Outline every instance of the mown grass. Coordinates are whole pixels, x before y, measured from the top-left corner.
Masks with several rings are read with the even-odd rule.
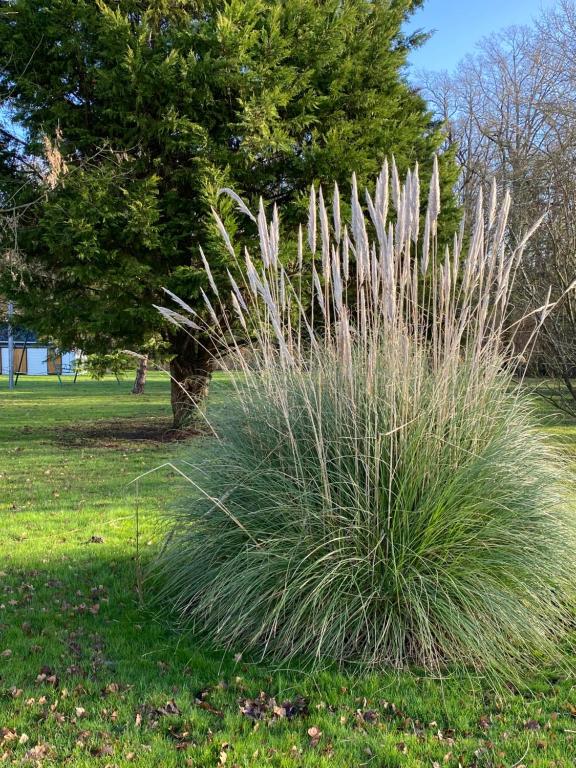
[[[505,697],[466,679],[430,681],[417,674],[373,675],[357,679],[327,670],[313,673],[279,672],[250,661],[198,646],[192,639],[173,635],[138,598],[135,556],[135,477],[167,460],[177,460],[181,445],[160,440],[169,423],[167,381],[152,375],[145,397],[130,396],[130,382],[64,382],[21,378],[15,393],[6,392],[6,378],[0,379],[0,711],[0,763],[85,766],[336,766],[499,766],[572,766],[576,749],[576,681],[559,676],[532,680],[529,692],[508,691]],[[178,487],[178,476],[165,468],[138,483],[143,558],[156,547],[158,515]],[[242,713],[239,704],[259,696],[260,690],[282,702],[308,699],[308,715],[297,710],[292,719],[282,712],[258,722]],[[222,377],[213,384],[212,407],[224,406],[229,392]],[[576,427],[566,420],[555,430],[576,442]]]

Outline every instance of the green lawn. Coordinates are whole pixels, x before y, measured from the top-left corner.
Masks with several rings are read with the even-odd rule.
[[[0,544],[0,763],[21,765],[98,766],[373,766],[379,768],[402,766],[573,766],[576,753],[576,681],[557,676],[552,684],[534,680],[529,693],[508,692],[504,697],[464,680],[428,681],[414,674],[380,675],[359,679],[334,673],[278,672],[244,658],[232,658],[173,634],[138,597],[134,515],[138,504],[144,560],[157,544],[159,512],[181,485],[177,475],[167,467],[140,480],[137,501],[133,479],[164,462],[199,451],[202,439],[193,439],[186,445],[169,441],[168,385],[164,379],[152,375],[145,397],[130,396],[130,382],[57,381],[21,378],[14,394],[7,391],[6,377],[0,377],[0,510],[2,517]],[[213,404],[226,403],[226,382],[218,378],[213,388]],[[576,428],[566,423],[557,430],[576,440]]]

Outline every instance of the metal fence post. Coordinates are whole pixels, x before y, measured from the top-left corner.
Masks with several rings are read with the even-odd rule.
[[[14,340],[12,322],[14,307],[12,302],[8,302],[8,385],[10,390],[14,390]]]

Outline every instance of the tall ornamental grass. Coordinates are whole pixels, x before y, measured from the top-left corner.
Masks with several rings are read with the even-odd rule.
[[[173,322],[201,327],[217,339],[234,371],[235,395],[219,409],[212,425],[217,437],[188,474],[190,492],[169,515],[170,530],[159,561],[164,593],[180,620],[227,649],[252,649],[282,663],[297,658],[400,668],[415,664],[435,674],[455,665],[501,677],[562,659],[561,645],[573,618],[576,565],[575,516],[570,474],[563,459],[539,429],[532,403],[514,384],[509,303],[514,277],[528,238],[509,251],[506,230],[510,197],[498,205],[494,189],[486,210],[481,199],[465,248],[463,227],[450,248],[438,251],[439,185],[436,163],[421,233],[418,169],[401,184],[395,167],[385,165],[363,210],[353,178],[349,223],[345,223],[335,186],[330,214],[321,191],[311,191],[307,231],[300,231],[297,253],[290,262],[281,249],[278,212],[268,222],[262,205],[256,217],[232,191],[226,190],[259,230],[260,254],[238,256],[221,224],[223,239],[238,268],[230,279],[231,301],[220,293],[205,263],[212,295],[206,297],[208,324],[179,300],[179,311],[161,310]],[[540,323],[553,305],[549,300],[536,316]]]

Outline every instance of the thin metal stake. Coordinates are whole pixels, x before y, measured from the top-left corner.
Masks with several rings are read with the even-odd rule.
[[[14,311],[14,306],[12,302],[8,302],[8,385],[10,390],[14,390],[14,340],[12,322]]]

